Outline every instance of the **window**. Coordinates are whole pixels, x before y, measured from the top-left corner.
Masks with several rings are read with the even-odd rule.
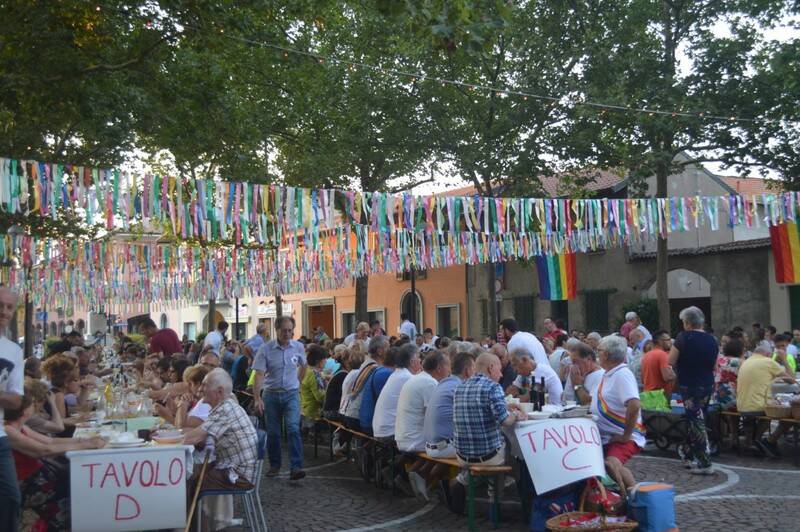
[[[521,330],[532,331],[535,329],[535,297],[531,295],[532,296],[519,296],[513,298],[514,313],[514,317]]]
[[[410,271],[405,271],[396,273],[396,279],[399,281],[410,281],[411,277]],[[415,270],[415,278],[417,281],[427,279],[427,270]]]
[[[197,326],[196,322],[187,322],[183,324],[183,333],[189,340],[194,341],[196,338]]]
[[[356,327],[355,312],[353,311],[343,311],[341,314],[341,323],[342,327],[341,332],[342,337],[345,337],[355,332]],[[383,309],[373,309],[368,311],[368,322],[370,323],[375,320],[380,320],[382,328],[386,329],[385,312]]]
[[[234,324],[233,333],[233,338],[237,340],[246,340],[247,336],[247,322],[240,322]]]
[[[462,336],[460,335],[460,304],[451,304],[449,305],[437,305],[436,310],[436,335],[451,338]]]
[[[605,332],[609,331],[609,312],[608,314],[609,291],[605,290],[594,290],[592,291],[586,291],[584,295],[585,299],[585,321],[587,331],[592,331]]]

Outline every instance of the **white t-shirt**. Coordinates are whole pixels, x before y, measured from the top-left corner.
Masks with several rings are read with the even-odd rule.
[[[541,378],[545,377],[545,386],[547,394],[547,404],[560,405],[562,400],[563,388],[562,384],[558,375],[548,364],[542,365],[538,365],[532,375],[536,382],[541,382]],[[532,385],[531,376],[525,377],[519,374],[512,384],[518,388],[524,388],[530,390]]]
[[[340,403],[339,413],[343,415],[345,414],[347,405],[349,401],[352,390],[357,380],[357,378],[360,372],[360,368],[358,369],[353,369],[349,371],[344,380],[342,386],[342,391]]]
[[[211,346],[214,353],[218,356],[220,355],[220,350],[224,337],[220,332],[216,330],[211,332],[205,337],[204,342],[204,347]]]
[[[549,363],[552,369],[558,374],[563,366],[561,358],[566,355],[566,351],[564,348],[560,347],[554,350],[549,357]]]
[[[405,452],[417,452],[425,450],[424,424],[426,410],[437,385],[438,381],[425,371],[423,371],[408,380],[402,388],[398,401],[394,433],[396,442],[399,450]]]
[[[537,365],[549,365],[549,361],[542,343],[532,334],[527,332],[517,331],[508,342],[507,347],[509,353],[513,353],[516,349],[524,349],[532,355]]]
[[[407,336],[412,342],[415,340],[417,333],[417,329],[414,323],[408,320],[404,320],[401,324],[399,328],[399,333]]]
[[[24,371],[23,352],[20,346],[4,337],[0,337],[0,392],[10,393],[22,396],[24,393]],[[0,437],[5,437],[4,423],[0,421]],[[4,412],[0,406],[0,420],[3,418]]]
[[[609,443],[613,435],[623,435],[625,430],[626,404],[630,399],[639,399],[639,392],[635,377],[625,363],[620,365],[605,373],[602,378],[596,394],[593,394],[591,412],[597,416],[597,423],[603,444]],[[639,447],[644,448],[645,444],[645,432],[642,422],[641,409],[637,416],[636,426],[632,434],[632,439]]]
[[[404,384],[413,376],[407,368],[398,368],[390,375],[381,391],[375,406],[373,421],[373,433],[375,437],[388,437],[394,435],[397,409],[400,394]]]
[[[210,413],[211,407],[210,405],[202,400],[199,400],[194,406],[187,414],[187,417],[195,417],[205,421],[208,417]]]
[[[593,397],[595,397],[599,384],[605,372],[605,369],[600,368],[585,376],[583,385],[586,391]],[[564,401],[574,401],[578,402],[574,389],[574,386],[571,380],[571,374],[568,374],[564,390]]]

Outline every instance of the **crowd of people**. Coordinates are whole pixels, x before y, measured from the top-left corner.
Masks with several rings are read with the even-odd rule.
[[[794,383],[800,330],[787,334],[755,324],[749,332],[737,327],[717,339],[705,326],[703,312],[691,306],[680,313],[683,330],[673,338],[665,329],[650,333],[635,312],[628,313],[620,331],[604,336],[596,332],[565,331],[559,320],[545,319],[541,336],[522,330],[512,317],[500,321],[497,334],[479,339],[437,337],[430,328],[419,332],[405,314],[397,335],[388,336],[380,321],[358,323],[353,334],[335,340],[318,326],[308,338],[295,339],[295,321],[289,315],[275,319],[274,339],[265,324],[259,324],[255,335],[242,342],[227,339],[228,323],[221,322],[199,342],[181,341],[173,330],[159,328],[148,317],[138,325],[147,345],[142,347],[120,333],[114,347],[133,370],[135,385],[155,400],[154,413],[185,432],[185,442],[198,445],[197,461],[210,452],[211,466],[202,487],[219,490],[252,486],[258,438],[251,414],[263,420],[267,435],[268,477],[278,476],[282,468],[281,433],[286,431],[290,480],[304,479],[303,437],[321,417],[340,422],[350,430],[335,433],[335,451],[343,454],[355,431],[396,446],[403,466],[398,481],[422,499],[439,487],[453,511],[462,511],[466,478],[461,474],[450,480],[448,468],[417,457],[423,451],[433,458],[453,458],[464,467],[473,464],[499,465],[509,460],[504,429],[529,418],[515,400],[530,402],[535,392],[552,406],[573,403],[588,407],[595,417],[602,440],[607,471],[625,488],[636,482],[626,463],[646,446],[639,393],[660,391],[667,402],[677,397],[683,403],[688,423],[689,452],[684,456],[691,474],[713,473],[705,424],[710,402],[753,419],[753,429],[745,434],[745,445],[762,454],[776,456],[785,425],[763,437],[768,425],[758,421],[775,380]],[[103,366],[101,345],[72,332],[51,347],[43,362],[34,356],[24,360],[19,346],[0,337],[0,407],[5,420],[0,432],[0,529],[15,530],[26,514],[46,530],[65,529],[68,512],[68,463],[62,454],[70,450],[99,448],[106,444],[102,438],[73,438],[75,427],[90,415],[89,391],[111,370]],[[0,287],[0,329],[5,329],[17,304],[15,294]],[[220,513],[232,513],[230,503]],[[199,480],[189,478],[189,489]]]

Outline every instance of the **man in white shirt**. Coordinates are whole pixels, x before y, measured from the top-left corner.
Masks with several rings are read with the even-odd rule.
[[[572,361],[564,390],[564,401],[574,401],[581,405],[589,405],[596,394],[598,386],[605,371],[597,362],[594,350],[586,344],[580,342],[570,346],[570,355]]]
[[[21,496],[18,485],[15,464],[2,419],[4,409],[20,409],[24,390],[24,365],[22,349],[18,345],[5,337],[6,332],[17,308],[17,295],[6,287],[0,287],[0,382],[0,530],[19,530],[19,510],[21,502]]]
[[[537,365],[549,365],[549,361],[543,345],[533,334],[519,330],[516,320],[507,317],[500,324],[500,328],[503,335],[507,341],[507,348],[509,352],[519,349],[522,349],[531,354]]]
[[[216,329],[207,335],[204,340],[204,347],[210,347],[213,352],[219,357],[221,348],[225,340],[225,334],[228,328],[228,323],[223,320],[218,323]]]
[[[412,342],[415,341],[417,334],[418,334],[416,326],[413,322],[410,321],[408,315],[405,313],[401,313],[401,324],[399,328],[399,333],[408,337]]]
[[[544,378],[548,404],[555,405],[560,405],[562,400],[563,388],[560,378],[548,363],[542,364],[535,362],[531,353],[522,347],[510,351],[513,366],[518,375],[511,387],[512,395],[518,395],[521,402],[530,402],[530,392],[534,384],[539,383]]]
[[[423,371],[409,379],[402,388],[398,401],[395,428],[395,439],[399,450],[405,452],[420,452],[425,450],[424,423],[426,410],[430,399],[439,381],[450,375],[450,359],[441,352],[436,352],[426,357],[422,367]]]
[[[395,360],[396,369],[386,382],[377,400],[373,417],[373,434],[375,438],[392,438],[395,434],[395,425],[399,398],[403,387],[411,378],[421,370],[421,365],[418,347],[413,344],[405,344],[398,350]]]

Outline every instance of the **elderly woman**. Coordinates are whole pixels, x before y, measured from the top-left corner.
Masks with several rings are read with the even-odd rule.
[[[624,337],[616,335],[603,337],[598,346],[598,362],[605,371],[592,399],[591,410],[598,417],[597,425],[602,439],[606,468],[613,477],[623,484],[623,488],[633,487],[635,480],[632,474],[625,464],[631,457],[639,453],[645,447],[645,432],[642,422],[638,387],[635,377],[625,363],[627,352],[627,343]]]
[[[40,434],[25,425],[35,411],[34,394],[27,384],[20,407],[16,409],[5,409],[5,429],[12,451],[16,468],[17,478],[23,498],[22,504],[23,520],[28,526],[24,529],[64,530],[68,529],[67,516],[68,479],[60,477],[57,469],[46,467],[41,458],[58,455],[71,450],[92,449],[104,446],[105,442],[99,438],[82,439],[64,438],[51,438]],[[35,514],[28,524],[25,514]]]
[[[308,367],[310,371],[306,371],[304,376],[300,385],[300,397],[301,409],[305,422],[306,426],[313,426],[315,420],[320,417],[321,412],[324,401],[327,383],[323,376],[322,371],[328,357],[328,352],[321,346],[317,344],[310,344],[307,349],[306,356]]]
[[[688,437],[691,455],[683,456],[692,474],[706,475],[714,474],[708,450],[708,440],[705,421],[708,403],[713,392],[715,371],[719,350],[717,342],[714,336],[704,331],[704,314],[699,308],[692,306],[682,310],[679,315],[685,330],[677,335],[669,354],[669,363],[676,369],[678,385],[678,390],[682,397],[688,425]]]

